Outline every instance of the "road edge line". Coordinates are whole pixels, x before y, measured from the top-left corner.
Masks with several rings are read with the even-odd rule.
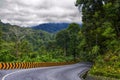
[[[12,72],[8,74],[7,74],[4,76],[3,76],[2,80],[5,80],[6,77],[18,72],[27,71],[25,70],[21,70],[13,72]]]

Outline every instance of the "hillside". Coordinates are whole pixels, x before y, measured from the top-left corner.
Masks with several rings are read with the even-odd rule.
[[[58,33],[54,34],[49,33],[38,29],[36,30],[29,28],[21,27],[17,26],[13,25],[15,26],[9,24],[5,24],[1,22],[0,25],[1,32],[0,35],[0,41],[1,39],[0,48],[0,62],[34,62],[60,62],[71,61],[75,60],[76,57],[73,57],[72,51],[74,46],[75,48],[76,46],[74,45],[78,45],[78,40],[77,35],[80,30],[80,28],[79,24],[74,23],[70,25],[69,26],[67,29],[59,31]],[[74,39],[77,43],[73,44],[72,43],[73,41],[72,36],[73,38],[73,34],[75,34]],[[76,52],[74,53],[78,55],[78,54]],[[72,44],[72,46],[68,46],[71,45]],[[80,56],[76,56],[78,57]],[[73,33],[70,33],[71,32]],[[68,52],[70,53],[67,53]]]
[[[56,34],[52,34],[38,29],[36,30],[32,29],[27,27],[27,28],[14,25],[4,23],[0,22],[0,62],[62,62],[69,61],[73,60],[72,54],[68,54],[70,55],[66,57],[66,55],[62,52],[64,52],[63,47],[59,46],[57,39],[56,41]],[[59,39],[62,36],[58,36],[57,38]]]
[[[53,37],[52,39],[53,35],[44,31],[40,30],[35,30],[28,28],[21,27],[13,25],[7,24],[0,22],[0,55],[1,59],[0,57],[0,62],[21,61],[25,61],[27,60],[28,62],[28,57],[30,58],[29,60],[35,57],[35,59],[37,55],[43,52],[39,52],[37,53],[35,52],[40,51],[40,49],[48,45],[46,44],[53,39]],[[38,58],[37,60],[39,60]]]
[[[45,24],[36,25],[38,26],[33,26],[32,29],[38,30],[38,29],[52,33],[55,33],[59,31],[67,28],[69,24],[70,23],[43,23]]]
[[[34,49],[37,43],[37,47],[41,42],[41,44],[43,44],[48,41],[50,40],[52,35],[44,31],[40,30],[35,30],[28,28],[21,27],[17,26],[13,25],[15,26],[9,24],[5,24],[1,22],[0,25],[2,34],[2,38],[3,40],[8,42],[11,41],[15,41],[20,39],[22,42],[22,40],[26,40],[31,44],[34,46]],[[39,44],[38,43],[39,40]]]

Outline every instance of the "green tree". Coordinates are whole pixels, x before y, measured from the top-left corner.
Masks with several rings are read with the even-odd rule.
[[[24,54],[29,55],[31,51],[32,53],[33,51],[32,45],[26,40],[25,40],[21,41],[21,42],[19,50],[21,54],[19,55]]]
[[[117,40],[119,39],[120,27],[119,28],[120,22],[119,18],[120,16],[118,15],[120,12],[120,3],[119,5],[120,1],[118,0],[77,0],[76,2],[76,6],[79,6],[79,9],[81,9],[83,16],[82,15],[83,24],[82,31],[85,36],[86,44],[88,45],[87,48],[85,48],[86,53],[90,53],[92,58],[92,51],[96,45],[97,46],[98,46],[100,50],[97,51],[99,51],[98,53],[104,54],[108,49],[108,45],[105,45],[105,44],[113,42],[113,40],[111,39]]]
[[[64,55],[67,56],[68,54],[68,49],[70,38],[70,37],[67,30],[63,30],[59,32],[56,34],[56,41],[59,46],[63,48],[62,49],[64,50]]]
[[[80,25],[75,23],[71,23],[68,28],[67,28],[70,39],[69,45],[70,49],[69,47],[69,53],[71,53],[73,55],[74,59],[75,60],[78,54],[78,48],[77,48],[79,44],[79,41],[78,34],[80,30]]]
[[[22,31],[16,27],[12,27],[10,30],[12,33],[14,37],[15,43],[15,51],[16,57],[19,57],[20,51],[19,50],[22,39],[26,36],[25,35],[23,32],[24,31]]]

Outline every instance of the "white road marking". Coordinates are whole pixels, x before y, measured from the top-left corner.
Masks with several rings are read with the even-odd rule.
[[[15,73],[26,71],[28,70],[20,70],[18,71],[17,71],[7,74],[4,76],[3,76],[2,80],[5,80],[6,77],[11,75]]]

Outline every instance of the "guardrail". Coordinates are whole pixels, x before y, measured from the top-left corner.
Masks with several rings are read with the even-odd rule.
[[[43,63],[37,62],[16,62],[12,63],[8,62],[4,63],[5,62],[0,62],[0,70],[14,69],[23,69],[32,68],[43,67],[54,66],[67,65],[76,63],[74,62],[56,62],[58,63],[54,62],[41,62]]]

